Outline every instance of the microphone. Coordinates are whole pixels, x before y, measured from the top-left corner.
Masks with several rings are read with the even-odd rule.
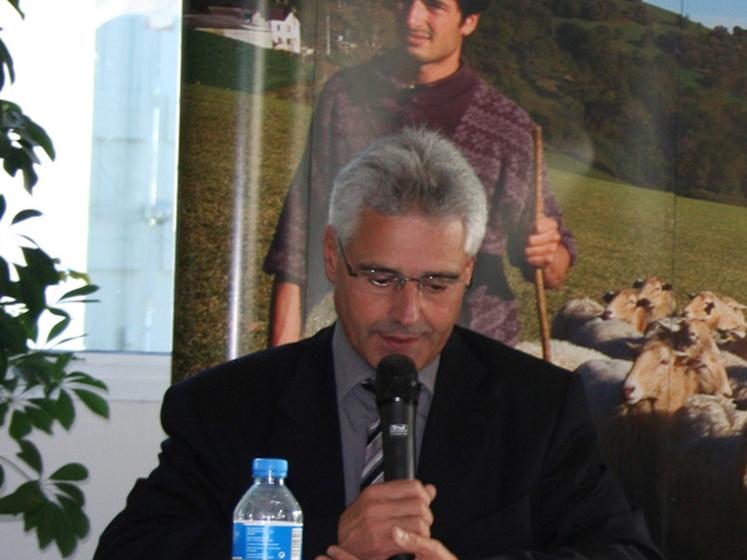
[[[376,399],[381,421],[385,480],[415,479],[415,415],[420,386],[417,379],[417,371],[414,363],[409,357],[399,354],[393,354],[381,359],[376,370]]]

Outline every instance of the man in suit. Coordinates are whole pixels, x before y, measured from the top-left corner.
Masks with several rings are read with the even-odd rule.
[[[257,456],[285,457],[291,464],[287,483],[304,510],[303,558],[325,555],[340,560],[380,560],[408,551],[424,559],[479,558],[660,558],[640,514],[630,507],[617,484],[599,462],[594,428],[589,419],[580,378],[455,324],[486,225],[485,192],[473,171],[452,144],[432,131],[407,129],[370,146],[340,172],[333,189],[323,248],[326,274],[335,287],[336,325],[299,342],[263,351],[217,367],[172,387],[165,397],[161,419],[169,438],[164,442],[158,467],[132,490],[125,508],[102,535],[96,558],[228,558],[230,551],[232,510],[250,483],[250,461]],[[381,359],[393,353],[405,354],[415,362],[422,387],[416,412],[417,479],[374,483],[360,490],[368,429],[379,413],[364,385]]]

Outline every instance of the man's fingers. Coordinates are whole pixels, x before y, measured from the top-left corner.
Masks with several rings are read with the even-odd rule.
[[[326,550],[327,556],[318,556],[315,560],[358,560],[357,557],[336,545],[332,545]]]
[[[383,483],[369,485],[361,494],[362,497],[377,500],[391,499],[418,498],[422,499],[429,504],[433,498],[430,493],[420,481],[416,480],[395,480]]]
[[[414,480],[401,480],[372,485],[363,491],[343,513],[338,524],[338,544],[347,552],[363,558],[388,558],[398,552],[398,546],[392,541],[392,528],[397,525],[410,533],[429,538],[433,517],[430,505],[435,496],[435,489],[432,485],[424,486],[421,482]]]
[[[401,547],[403,551],[411,553],[415,555],[417,560],[456,560],[456,557],[438,540],[421,536],[413,533],[408,532],[399,527],[395,526],[392,531],[392,536],[397,545]]]

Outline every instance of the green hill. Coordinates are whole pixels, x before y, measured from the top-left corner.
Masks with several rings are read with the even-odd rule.
[[[731,34],[721,27],[713,30],[643,2],[627,0],[540,0],[532,2],[495,1],[483,17],[477,34],[466,43],[466,57],[489,80],[529,110],[538,122],[544,126],[549,144],[619,178],[641,186],[672,191],[681,195],[744,204],[747,178],[747,90],[747,32],[736,27]]]

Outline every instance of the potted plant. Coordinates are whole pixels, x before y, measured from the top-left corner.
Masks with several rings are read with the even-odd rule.
[[[66,308],[68,304],[85,302],[97,289],[84,274],[65,269],[30,238],[16,232],[19,223],[39,217],[42,213],[35,209],[26,209],[9,215],[5,191],[19,181],[6,181],[0,189],[0,232],[6,248],[11,245],[17,248],[18,259],[0,254],[0,427],[18,450],[11,456],[0,455],[0,515],[22,518],[24,531],[35,531],[41,549],[54,541],[63,557],[71,555],[79,542],[89,531],[89,521],[84,511],[85,497],[80,485],[88,476],[88,470],[81,463],[69,463],[49,471],[32,437],[40,431],[51,435],[55,428],[70,429],[75,419],[76,403],[81,403],[97,415],[108,418],[109,406],[103,395],[107,385],[87,374],[74,369],[75,357],[70,351],[55,351],[54,347],[69,339],[64,337],[72,319]],[[30,195],[37,182],[36,167],[41,151],[54,160],[54,145],[44,130],[27,116],[17,104],[0,99],[0,157],[5,173],[22,179],[23,187]],[[4,43],[0,38],[0,90],[15,78],[13,60]],[[71,280],[76,285],[54,301],[50,301],[54,288],[70,285]],[[46,315],[54,318],[52,328],[44,329],[41,321]],[[20,0],[7,0],[22,18]],[[20,482],[12,488],[7,473]]]

